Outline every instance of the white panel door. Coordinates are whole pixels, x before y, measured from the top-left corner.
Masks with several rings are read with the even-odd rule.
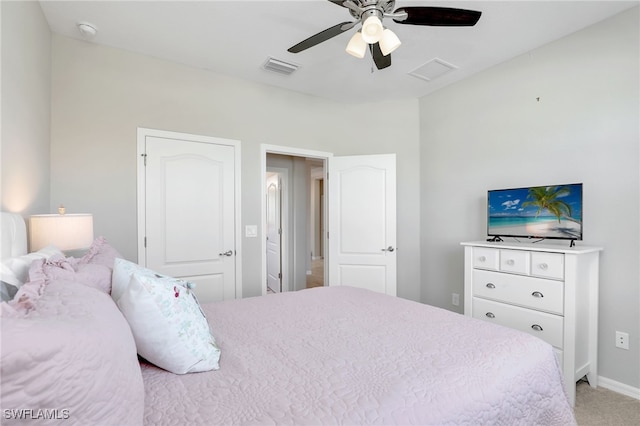
[[[165,275],[182,278],[196,284],[195,292],[201,302],[226,300],[236,298],[235,189],[234,177],[235,171],[235,146],[164,137],[145,136],[145,226],[146,246],[144,263],[146,267]]]
[[[281,239],[282,235],[281,216],[281,195],[280,176],[276,173],[272,173],[267,177],[266,202],[266,248],[267,252],[266,256],[267,264],[267,284],[268,288],[275,292],[282,292],[281,283]]]
[[[329,206],[329,285],[345,285],[364,288],[396,296],[396,168],[395,154],[341,157],[334,157],[329,160]]]

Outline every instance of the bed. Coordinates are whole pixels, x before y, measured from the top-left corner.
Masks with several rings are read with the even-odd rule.
[[[31,261],[28,280],[10,301],[2,302],[2,398],[3,424],[134,424],[159,425],[266,424],[408,424],[438,425],[479,424],[505,425],[524,424],[567,425],[576,424],[552,347],[536,337],[427,305],[351,287],[327,287],[200,305],[217,355],[216,363],[188,363],[196,372],[173,373],[157,366],[152,355],[138,356],[144,344],[136,334],[137,325],[123,300],[139,293],[114,299],[114,292],[123,294],[133,287],[119,287],[117,251],[100,237],[85,256],[75,260],[51,252]],[[160,319],[153,322],[155,330],[167,335],[176,318],[165,324]],[[190,294],[188,286],[172,285],[171,294]],[[150,275],[143,279],[156,280],[165,288],[169,278]],[[175,350],[165,345],[160,357]]]

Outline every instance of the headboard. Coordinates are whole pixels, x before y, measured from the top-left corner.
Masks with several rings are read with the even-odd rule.
[[[1,240],[1,254],[0,258],[14,257],[23,255],[27,253],[27,241],[26,226],[24,218],[18,213],[0,212],[1,218],[0,236]]]

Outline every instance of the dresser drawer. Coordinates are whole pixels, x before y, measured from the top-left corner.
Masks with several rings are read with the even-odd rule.
[[[563,317],[520,307],[474,297],[473,300],[473,317],[491,322],[522,331],[540,338],[558,349],[563,349],[562,345],[563,339]]]
[[[532,277],[479,270],[473,270],[473,296],[478,296],[534,309],[562,315],[563,314],[564,300],[563,282]]]
[[[527,251],[502,249],[500,252],[500,263],[499,267],[500,271],[528,275],[530,271],[530,253]]]
[[[478,247],[473,247],[473,267],[476,268],[494,270],[498,270],[499,266],[499,250],[490,248]]]
[[[534,276],[563,280],[564,278],[564,255],[563,253],[531,252],[531,275]]]

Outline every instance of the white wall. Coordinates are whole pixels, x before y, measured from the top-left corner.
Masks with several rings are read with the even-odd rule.
[[[1,209],[26,215],[38,213],[49,213],[50,129],[51,47],[51,34],[39,4],[35,2],[10,2],[2,1],[0,5],[1,15],[1,90],[2,94],[1,117]]]
[[[486,238],[486,191],[490,189],[579,182],[584,182],[584,244],[602,246],[600,281],[599,361],[600,375],[636,388],[640,388],[640,185],[639,32],[638,7],[622,14],[420,99],[422,228],[421,251],[423,267],[422,301],[451,309],[451,292],[463,293],[463,251],[458,242]],[[614,348],[615,330],[630,332],[630,351]]]
[[[136,127],[143,127],[236,139],[242,142],[242,227],[261,223],[260,143],[331,152],[337,155],[390,153],[396,151],[398,164],[398,246],[404,249],[398,252],[398,295],[415,300],[420,300],[419,230],[419,140],[418,99],[367,104],[346,105],[212,73],[128,52],[53,35],[51,157],[51,204],[65,203],[68,212],[83,211],[94,213],[95,235],[103,235],[129,259],[136,260]],[[248,296],[261,294],[261,242],[257,238],[243,239],[243,295]]]

